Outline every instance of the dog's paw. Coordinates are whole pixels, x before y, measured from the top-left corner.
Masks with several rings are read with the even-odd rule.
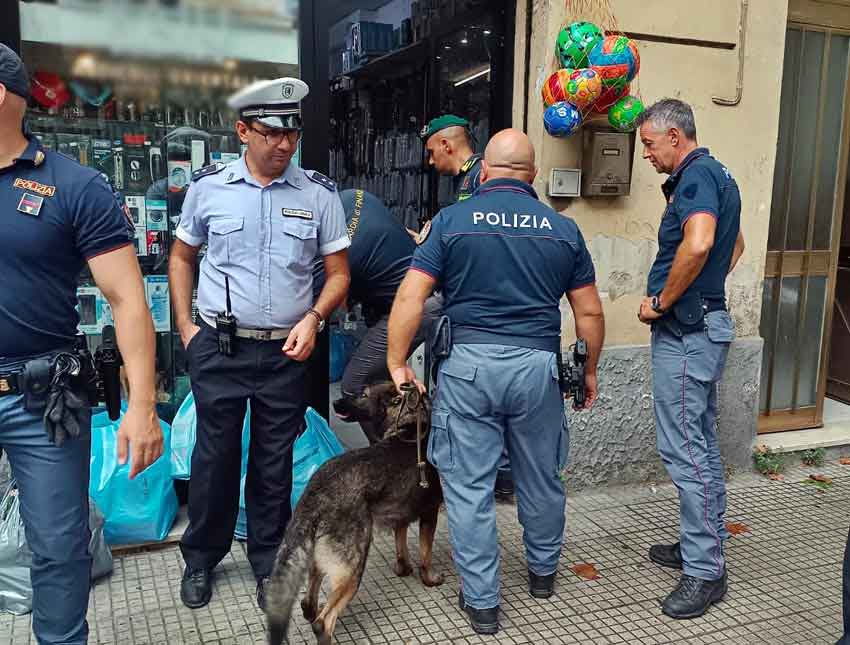
[[[426,587],[434,587],[442,585],[444,581],[444,577],[443,574],[432,574],[430,570],[422,568],[420,568],[420,574],[422,582]]]
[[[413,571],[412,567],[408,562],[397,560],[394,565],[393,568],[394,573],[399,577],[406,577],[411,575]]]

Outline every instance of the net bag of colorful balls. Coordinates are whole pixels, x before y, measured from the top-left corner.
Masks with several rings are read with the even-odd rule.
[[[556,43],[556,54],[561,68],[548,77],[542,88],[544,108],[544,125],[548,135],[561,138],[571,136],[589,118],[607,115],[608,123],[617,131],[630,132],[635,129],[637,119],[644,109],[641,99],[630,94],[630,85],[640,70],[640,56],[634,41],[625,36],[617,34],[604,34],[600,28],[589,22],[573,22],[562,29]]]

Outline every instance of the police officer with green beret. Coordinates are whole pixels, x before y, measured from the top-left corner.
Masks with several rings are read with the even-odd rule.
[[[421,135],[429,155],[429,164],[441,175],[455,177],[454,185],[455,201],[462,201],[468,199],[480,185],[481,165],[482,156],[473,152],[473,140],[470,121],[454,115],[443,115],[432,120],[423,128]]]

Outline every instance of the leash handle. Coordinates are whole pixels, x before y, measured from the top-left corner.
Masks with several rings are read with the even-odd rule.
[[[429,488],[429,482],[427,481],[426,470],[426,465],[422,458],[422,448],[421,417],[417,414],[417,465],[419,470],[420,478],[419,486],[424,489]]]

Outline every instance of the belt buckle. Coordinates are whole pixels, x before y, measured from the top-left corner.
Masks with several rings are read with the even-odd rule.
[[[263,341],[267,341],[271,340],[272,332],[271,330],[259,330],[255,333],[257,333],[257,340]]]
[[[12,387],[7,378],[0,378],[0,395],[8,393],[12,391]]]

